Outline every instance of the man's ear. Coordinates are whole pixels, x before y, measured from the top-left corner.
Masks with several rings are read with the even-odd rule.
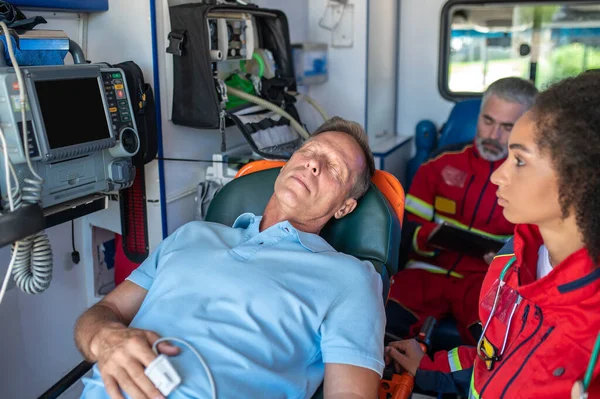
[[[340,219],[345,216],[349,214],[356,208],[357,204],[357,200],[353,198],[349,198],[344,201],[344,202],[342,206],[334,215],[335,219]]]

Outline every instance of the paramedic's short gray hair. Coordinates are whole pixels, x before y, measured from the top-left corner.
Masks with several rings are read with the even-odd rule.
[[[339,117],[332,117],[323,124],[312,134],[311,138],[326,132],[339,132],[348,134],[356,141],[362,150],[365,161],[365,169],[357,176],[357,180],[349,193],[350,198],[359,199],[369,190],[371,179],[375,171],[374,157],[370,148],[368,141],[368,137],[362,126],[356,122],[346,120]]]
[[[503,100],[508,102],[521,104],[527,111],[532,107],[538,92],[538,91],[533,83],[525,79],[514,77],[508,77],[497,80],[490,85],[484,93],[482,97],[481,107],[482,110],[490,96],[494,95]]]

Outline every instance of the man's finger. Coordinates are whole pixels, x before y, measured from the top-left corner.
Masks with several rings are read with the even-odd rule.
[[[125,399],[123,395],[121,393],[119,387],[117,383],[113,377],[106,375],[107,376],[102,376],[105,386],[105,388],[108,394],[111,399]]]
[[[148,365],[158,356],[151,350],[151,344],[147,340],[142,337],[138,337],[140,338],[133,339],[128,342],[129,347],[127,353],[123,352],[121,358],[117,364],[123,365],[123,363],[128,361],[132,357],[141,363],[144,367],[148,367]]]
[[[115,373],[115,378],[117,382],[124,392],[133,399],[149,399],[141,390],[137,385],[130,377],[126,370],[122,368],[118,368]]]
[[[172,356],[178,355],[180,352],[180,348],[166,341],[165,341],[158,344],[157,347],[159,353],[164,353],[165,355]],[[161,337],[155,333],[151,331],[146,331],[146,335],[151,346]]]
[[[154,399],[164,399],[163,395],[159,391],[144,373],[144,369],[141,364],[134,360],[132,360],[125,365],[125,368],[132,380],[146,396],[146,397]]]
[[[144,330],[144,332],[149,343],[152,346],[160,337],[159,335],[152,331]]]
[[[158,344],[157,348],[159,352],[168,356],[175,356],[179,354],[180,352],[180,348],[167,342],[162,342]]]

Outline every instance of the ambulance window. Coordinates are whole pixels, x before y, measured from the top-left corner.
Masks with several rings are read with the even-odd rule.
[[[439,67],[439,90],[446,99],[453,100],[480,95],[489,84],[502,77],[515,76],[532,80],[540,90],[557,80],[578,74],[583,71],[600,68],[600,5],[574,1],[508,4],[504,2],[461,0],[450,0],[442,9]]]

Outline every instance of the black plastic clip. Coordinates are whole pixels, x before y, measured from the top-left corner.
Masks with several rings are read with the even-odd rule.
[[[169,45],[166,50],[166,52],[172,54],[176,56],[181,56],[183,52],[183,43],[185,39],[185,31],[183,32],[178,31],[174,31],[169,33],[168,37],[169,41]]]

